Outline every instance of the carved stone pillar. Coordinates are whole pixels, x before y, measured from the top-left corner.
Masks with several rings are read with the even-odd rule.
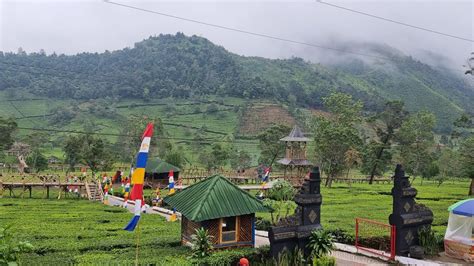
[[[309,252],[306,247],[310,235],[313,230],[321,229],[320,220],[320,209],[322,202],[322,197],[320,193],[320,181],[321,183],[319,168],[315,167],[310,174],[309,179],[305,179],[303,184],[299,192],[295,197],[295,201],[298,206],[294,215],[280,221],[278,225],[271,227],[269,232],[270,246],[272,256],[276,258],[279,253],[286,251],[292,252],[296,248],[302,249],[307,256]]]
[[[430,226],[433,221],[433,214],[431,210],[425,206],[414,201],[418,191],[410,185],[409,177],[405,175],[404,171],[401,165],[397,165],[395,170],[394,183],[394,187],[392,188],[393,206],[393,211],[389,218],[390,225],[396,225],[396,255],[408,256],[410,246],[419,245],[418,235],[418,231],[421,227]]]

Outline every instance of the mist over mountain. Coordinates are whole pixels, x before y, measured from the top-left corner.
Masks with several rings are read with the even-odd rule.
[[[364,102],[365,110],[369,112],[380,110],[385,101],[396,99],[403,100],[410,111],[429,110],[436,114],[438,121],[438,130],[444,131],[450,128],[453,120],[464,112],[474,112],[474,87],[457,75],[442,68],[423,63],[385,44],[365,43],[346,43],[337,45],[342,49],[361,51],[381,56],[390,60],[331,53],[324,57],[318,56],[320,63],[311,63],[300,58],[282,59],[268,59],[260,57],[247,57],[234,54],[204,38],[178,34],[154,36],[137,43],[131,48],[101,53],[82,53],[74,55],[62,55],[39,53],[0,53],[0,90],[13,97],[25,92],[42,97],[83,100],[100,98],[127,99],[143,99],[173,97],[178,99],[204,95],[232,96],[249,99],[264,99],[287,103],[294,101],[301,107],[312,108],[322,108],[322,98],[334,91],[345,92]]]

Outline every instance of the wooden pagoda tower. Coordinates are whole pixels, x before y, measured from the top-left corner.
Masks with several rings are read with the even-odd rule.
[[[295,125],[289,135],[279,140],[286,143],[286,150],[285,157],[277,161],[278,163],[283,165],[285,170],[284,178],[290,177],[303,178],[309,171],[312,166],[311,162],[307,160],[307,143],[312,140],[306,137],[305,137],[303,133],[299,127]]]

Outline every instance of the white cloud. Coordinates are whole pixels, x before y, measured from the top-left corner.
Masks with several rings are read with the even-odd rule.
[[[195,34],[207,38],[233,52],[240,54],[275,58],[299,56],[316,61],[319,54],[329,53],[328,51],[251,36],[145,13],[108,4],[101,1],[7,1],[0,1],[0,51],[15,51],[20,47],[29,52],[45,49],[48,54],[53,52],[71,54],[82,52],[98,52],[121,49],[145,38],[162,33],[175,34],[178,30],[189,35]],[[379,42],[392,46],[408,54],[422,56],[421,50],[440,54],[449,58],[453,65],[460,66],[473,49],[472,43],[458,40],[386,22],[318,4],[314,1],[178,1],[126,1],[125,3],[180,16],[260,33],[301,41],[332,46],[333,41]],[[448,33],[474,39],[473,6],[472,1],[354,1],[330,2],[381,16]]]

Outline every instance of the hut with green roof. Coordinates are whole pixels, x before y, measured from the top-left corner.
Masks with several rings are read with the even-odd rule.
[[[171,196],[164,198],[164,202],[176,209],[182,215],[181,226],[181,240],[184,245],[189,244],[196,229],[203,228],[208,230],[209,235],[212,236],[212,241],[215,248],[240,247],[254,247],[255,243],[255,213],[270,211],[260,201],[248,193],[232,183],[224,177],[219,175],[214,175],[200,182],[194,184]]]
[[[158,158],[150,158],[147,163],[145,171],[145,185],[155,188],[157,186],[164,187],[168,185],[168,175],[171,170],[174,172],[174,179],[179,180],[180,168],[177,167]]]

